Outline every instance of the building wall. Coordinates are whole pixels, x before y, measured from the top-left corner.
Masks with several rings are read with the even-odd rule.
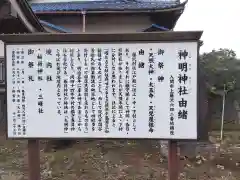
[[[149,17],[145,15],[110,15],[101,15],[95,16],[86,14],[86,32],[93,33],[121,33],[134,32],[138,31],[140,32],[144,29],[148,27],[152,24]],[[83,27],[82,22],[82,16],[54,16],[56,17],[51,17],[47,18],[41,17],[41,19],[49,22],[55,25],[57,25],[69,30],[74,33],[81,33]]]

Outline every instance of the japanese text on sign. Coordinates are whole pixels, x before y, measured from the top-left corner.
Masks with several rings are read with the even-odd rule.
[[[76,137],[105,138],[149,138],[172,139],[197,139],[197,42],[172,43],[104,44],[61,44],[7,45],[7,58],[8,132],[8,137],[33,138],[54,138],[65,137],[72,138]]]

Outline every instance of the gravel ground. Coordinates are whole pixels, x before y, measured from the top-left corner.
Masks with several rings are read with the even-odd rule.
[[[93,140],[91,141],[79,141],[73,146],[63,150],[45,152],[45,142],[41,143],[41,175],[43,180],[97,180],[101,179],[108,180],[162,180],[167,179],[168,175],[167,170],[167,158],[160,151],[159,141],[148,141],[144,140],[132,141],[119,141]],[[225,139],[220,145],[217,133],[213,133],[210,137],[211,143],[192,144],[192,146],[187,147],[182,145],[182,152],[180,158],[180,179],[185,180],[191,179],[202,180],[240,180],[240,135],[237,133],[230,133],[225,135]],[[6,140],[3,135],[0,139],[0,178],[6,180],[23,180],[27,179],[27,158],[26,141],[14,141]],[[194,147],[196,147],[193,153],[187,156],[188,150]]]

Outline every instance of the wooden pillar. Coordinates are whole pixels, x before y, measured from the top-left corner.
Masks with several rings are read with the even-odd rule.
[[[169,180],[178,180],[179,170],[179,162],[177,150],[178,149],[177,146],[177,141],[173,140],[169,140],[168,157],[168,170]]]
[[[28,140],[28,162],[29,176],[29,180],[40,180],[40,153],[39,144],[39,140]]]

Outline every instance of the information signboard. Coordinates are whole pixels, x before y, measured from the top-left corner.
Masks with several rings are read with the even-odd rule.
[[[38,43],[6,44],[7,79],[8,138],[141,138],[164,139],[197,139],[197,128],[198,114],[197,107],[198,42],[123,42],[83,43],[79,42],[73,43]]]

